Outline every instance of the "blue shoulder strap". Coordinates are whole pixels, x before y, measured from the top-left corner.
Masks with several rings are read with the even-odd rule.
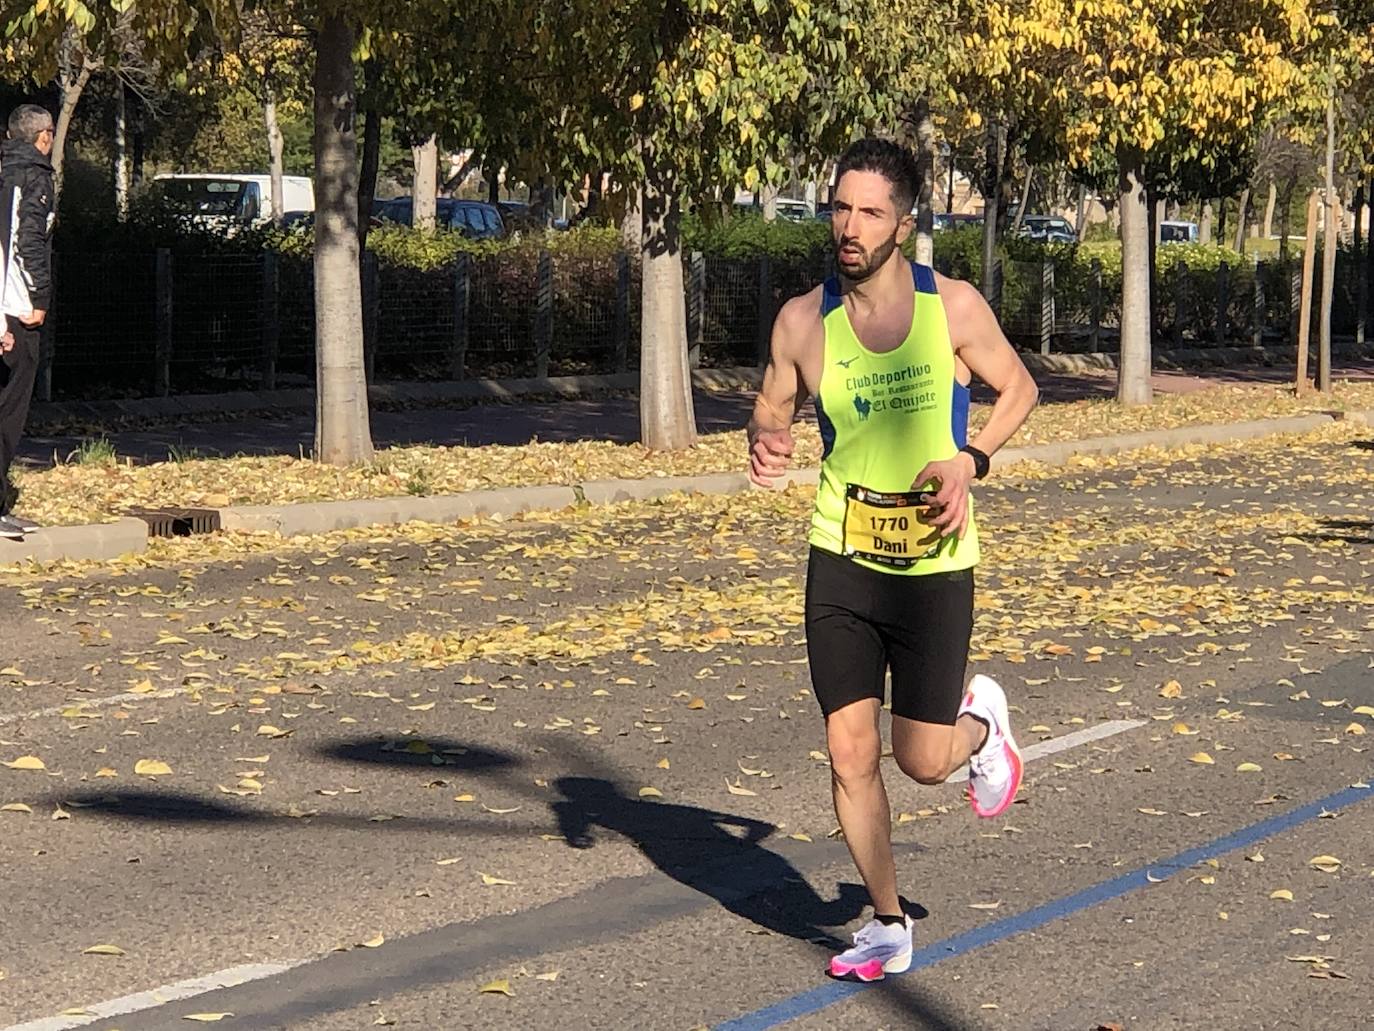
[[[916,291],[920,293],[934,294],[938,293],[934,271],[931,267],[911,262],[913,277]]]
[[[823,318],[842,304],[842,299],[837,278],[829,277],[824,281],[823,290],[822,307],[821,311]]]

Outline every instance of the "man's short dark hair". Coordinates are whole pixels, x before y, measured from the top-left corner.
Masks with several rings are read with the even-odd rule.
[[[899,219],[911,211],[918,194],[920,173],[915,155],[909,150],[890,140],[869,137],[854,142],[842,156],[837,166],[836,185],[847,172],[856,171],[873,172],[881,175],[891,183],[891,195]]]
[[[49,111],[39,105],[31,104],[24,104],[15,108],[10,114],[8,120],[8,133],[10,138],[27,143],[34,143],[42,132],[53,128],[53,118]]]

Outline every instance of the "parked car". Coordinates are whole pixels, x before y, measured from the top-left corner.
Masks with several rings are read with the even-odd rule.
[[[271,221],[271,176],[262,174],[216,173],[176,174],[164,173],[154,177],[155,188],[174,211],[199,225],[229,227],[264,225]],[[283,212],[289,216],[314,211],[315,205],[312,179],[304,176],[283,176]]]
[[[453,230],[473,239],[499,239],[508,235],[505,222],[499,210],[489,203],[449,198],[438,198],[436,204],[436,225]],[[381,219],[409,226],[413,224],[413,199],[409,197],[399,197],[384,203],[379,215]]]
[[[539,209],[524,201],[502,201],[497,204],[508,232],[540,232],[547,228]]]
[[[1035,242],[1054,244],[1077,244],[1077,235],[1070,223],[1062,217],[1042,215],[1027,215],[1021,224],[1020,235]]]
[[[970,226],[981,226],[983,222],[982,216],[973,214],[934,213],[934,231],[943,231]]]
[[[1167,220],[1159,223],[1160,243],[1194,243],[1199,241],[1199,228],[1197,223],[1187,221]]]

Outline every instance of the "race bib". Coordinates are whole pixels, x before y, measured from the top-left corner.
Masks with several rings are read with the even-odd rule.
[[[880,492],[850,483],[846,490],[843,547],[845,555],[898,568],[909,568],[922,559],[937,556],[943,540],[938,530],[924,521],[930,518],[932,507],[921,499],[927,492]]]

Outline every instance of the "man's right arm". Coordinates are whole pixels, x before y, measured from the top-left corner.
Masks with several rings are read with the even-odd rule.
[[[33,175],[24,180],[19,211],[18,249],[28,281],[30,300],[35,318],[31,325],[40,325],[43,320],[42,316],[51,306],[52,295],[51,252],[48,238],[50,217],[52,209],[52,182],[45,176]]]
[[[807,400],[802,384],[798,358],[805,333],[805,312],[814,305],[807,304],[804,296],[785,303],[774,322],[770,345],[770,355],[748,427],[750,458],[750,478],[756,485],[768,487],[785,472],[794,448],[790,427],[797,413]]]

